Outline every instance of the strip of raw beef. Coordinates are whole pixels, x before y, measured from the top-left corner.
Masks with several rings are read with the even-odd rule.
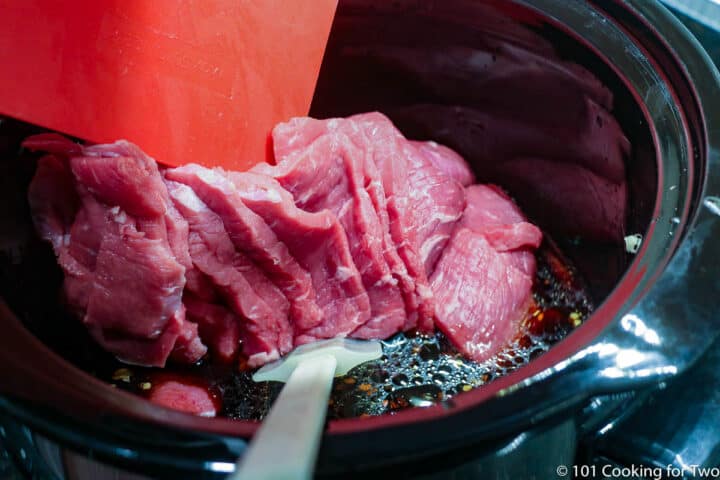
[[[204,356],[208,349],[200,338],[198,324],[196,323],[187,316],[187,310],[183,304],[182,310],[177,311],[179,315],[184,318],[180,332],[176,340],[172,351],[170,357],[175,362],[192,364],[198,361],[199,357]],[[198,352],[202,352],[201,356]]]
[[[233,361],[242,352],[251,368],[275,360],[300,344],[332,337],[385,338],[405,328],[431,332],[436,324],[463,353],[478,361],[486,361],[513,340],[528,305],[536,267],[534,253],[543,236],[501,189],[491,185],[462,186],[474,181],[473,173],[458,154],[432,142],[407,141],[383,114],[369,113],[342,119],[318,120],[299,118],[277,126],[272,136],[279,165],[260,165],[250,172],[230,172],[193,165],[159,171],[156,163],[129,142],[83,147],[55,135],[31,136],[25,146],[54,153],[41,159],[29,192],[31,209],[38,233],[51,242],[65,275],[64,296],[99,344],[125,362],[162,367],[169,358],[180,363],[193,363],[210,351],[219,361]],[[493,166],[497,172],[507,167],[528,168],[518,156]],[[555,166],[570,166],[565,161],[539,159]]]
[[[215,417],[220,409],[217,399],[214,399],[206,385],[198,384],[189,381],[181,375],[163,373],[152,376],[152,386],[149,396],[149,400],[170,409],[205,417]]]
[[[414,207],[409,210],[416,233],[420,256],[424,264],[426,275],[430,276],[437,260],[448,242],[456,224],[462,215],[466,205],[465,192],[462,184],[436,167],[433,161],[433,153],[426,152],[433,147],[419,149],[417,143],[408,142],[408,157],[410,161],[409,179],[411,202]],[[460,158],[459,162],[465,162]]]
[[[542,232],[534,225],[526,221],[524,215],[508,195],[500,188],[494,185],[478,185],[466,187],[467,205],[460,226],[482,234],[494,249],[499,252],[513,252],[512,259],[513,265],[530,276],[535,276],[535,257],[533,251],[525,247],[538,247],[542,240]]]
[[[256,167],[253,171],[263,173],[276,179],[279,185],[291,192],[297,206],[305,210],[318,213],[325,211],[332,212],[345,232],[352,259],[362,277],[362,284],[368,295],[371,313],[361,322],[356,324],[357,329],[352,336],[360,338],[383,338],[400,330],[406,319],[406,312],[401,292],[386,260],[383,228],[369,195],[364,186],[362,150],[356,148],[345,135],[339,134],[323,135],[315,141],[294,150],[284,157],[277,156],[281,163],[275,167],[264,165]],[[292,132],[294,125],[281,124],[274,130],[280,147],[282,139],[292,135],[307,135],[303,128],[296,132]],[[324,126],[310,123],[309,127]]]
[[[222,219],[205,205],[189,186],[168,180],[166,184],[173,203],[189,224],[188,252],[194,266],[210,280],[218,291],[222,292],[227,304],[245,320],[241,326],[244,353],[248,356],[248,365],[254,367],[276,359],[293,349],[293,330],[288,319],[289,304],[282,293],[246,255],[236,249],[226,230]]]
[[[200,334],[214,357],[224,362],[230,362],[236,358],[240,347],[241,335],[240,327],[241,319],[228,309],[220,305],[208,303],[192,295],[185,295],[183,301],[187,311],[187,317],[193,320],[198,326]]]
[[[298,208],[293,201],[293,196],[271,177],[251,172],[232,172],[224,174],[232,181],[244,203],[266,221],[300,264],[310,272],[321,305],[326,305],[324,319],[321,324],[296,336],[296,345],[316,340],[348,335],[370,319],[370,302],[359,272],[350,253],[348,238],[336,216],[329,211],[323,210],[313,213]]]
[[[190,257],[188,244],[189,232],[189,226],[187,221],[177,210],[172,202],[169,202],[165,218],[169,244],[177,260],[185,269],[185,273],[186,281],[185,290],[202,299],[211,302],[217,299],[217,295],[209,279],[201,272],[195,268]]]
[[[350,216],[342,207],[347,208],[347,198],[355,194],[352,212],[363,212],[359,217],[372,219],[371,226],[354,230],[371,234],[369,241],[379,240],[385,262],[404,295],[406,316],[403,326],[407,329],[417,326],[426,331],[432,330],[432,299],[427,283],[424,262],[433,263],[442,247],[442,241],[435,241],[436,249],[427,243],[423,256],[422,247],[435,232],[440,218],[452,218],[447,229],[447,237],[465,205],[461,185],[449,185],[450,189],[442,199],[457,204],[451,213],[442,212],[442,207],[428,211],[426,207],[437,207],[429,193],[436,183],[455,183],[437,169],[395,130],[385,117],[376,112],[343,119],[317,120],[306,118],[298,118],[277,126],[273,132],[274,149],[280,167],[258,166],[255,170],[273,175],[294,194],[296,202],[303,208],[334,208],[346,230],[353,232],[352,225],[342,221],[349,218],[357,222],[358,215]],[[435,219],[422,224],[421,232],[417,232],[415,219],[426,214]],[[344,169],[350,182],[328,176],[327,172],[337,171],[339,176]],[[380,322],[371,322],[371,331],[379,332]],[[386,331],[396,324],[385,322]],[[366,289],[372,278],[364,277]],[[367,214],[372,206],[376,216]],[[354,251],[353,258],[364,258]],[[368,241],[354,243],[365,246]]]
[[[283,293],[290,303],[290,318],[292,324],[298,328],[307,329],[314,327],[322,321],[323,313],[316,301],[316,292],[313,286],[309,272],[302,268],[264,220],[244,205],[232,183],[220,174],[193,164],[165,171],[166,178],[190,186],[204,203],[221,218],[229,235],[237,250],[241,251],[254,261]]]
[[[537,228],[527,222],[514,204],[501,190],[491,186],[476,185],[467,188],[468,205],[463,219],[441,257],[431,278],[431,284],[437,300],[437,325],[462,352],[478,362],[487,360],[496,354],[511,341],[518,332],[522,318],[532,299],[532,287],[535,270],[533,250],[539,246],[542,236]]]
[[[416,327],[420,330],[428,332],[433,330],[434,301],[425,270],[414,217],[412,211],[415,207],[410,185],[411,171],[414,167],[412,158],[416,151],[385,116],[376,112],[349,117],[346,121],[351,121],[364,132],[367,141],[366,146],[372,147],[372,158],[377,168],[386,198],[390,233],[399,255],[405,264],[408,273],[414,280],[418,311],[417,318],[410,314],[404,328]]]
[[[435,167],[458,182],[465,187],[475,183],[476,181],[475,176],[469,165],[458,153],[447,147],[439,144],[433,141],[409,141],[430,160]]]
[[[180,336],[183,353],[178,355],[188,361],[196,361],[205,354],[206,348],[193,335],[192,325],[187,327],[181,297],[185,282],[183,266],[176,260],[170,247],[164,218],[167,202],[167,194],[155,162],[126,141],[104,146],[83,148],[58,135],[44,135],[28,139],[24,145],[28,148],[53,150],[56,156],[46,156],[41,160],[30,188],[29,199],[40,234],[52,243],[61,266],[65,272],[64,289],[66,300],[79,315],[90,332],[101,345],[125,362],[153,366],[163,366]],[[77,208],[74,215],[60,202]],[[71,185],[74,193],[66,190]]]

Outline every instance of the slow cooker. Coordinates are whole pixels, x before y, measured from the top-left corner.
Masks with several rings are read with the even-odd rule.
[[[549,41],[562,57],[592,71],[615,95],[614,115],[634,148],[625,165],[628,193],[624,233],[642,240],[638,251],[628,252],[624,241],[575,242],[560,235],[581,222],[582,208],[561,210],[526,191],[508,187],[522,207],[543,212],[541,226],[552,233],[582,275],[597,306],[590,318],[546,353],[516,371],[489,384],[436,405],[376,417],[334,420],[327,425],[317,465],[318,478],[351,478],[372,475],[419,478],[557,478],[559,465],[572,465],[579,437],[631,414],[646,386],[661,384],[688,370],[718,336],[713,301],[720,292],[718,273],[720,217],[720,76],[703,49],[676,18],[657,2],[644,0],[515,0],[373,1],[341,0],[310,113],[321,117],[378,109],[391,115],[404,103],[422,103],[429,94],[400,81],[404,73],[366,50],[362,64],[347,55],[347,45],[399,45],[420,58],[452,39],[461,39],[468,48],[483,35],[514,43],[525,31]],[[13,267],[23,256],[28,234],[25,191],[32,169],[4,162],[0,212],[0,242],[3,258],[0,322],[4,334],[0,362],[0,439],[28,474],[51,478],[97,478],[104,475],[169,478],[220,478],[231,472],[257,427],[257,422],[197,417],[171,411],[117,390],[78,369],[47,346],[26,313],[13,308],[18,282]],[[14,157],[19,141],[34,128],[5,118],[0,126],[0,145],[4,158]],[[473,141],[466,130],[443,130],[442,141],[461,150]],[[454,75],[457,91],[472,92],[479,77],[472,75]],[[354,69],[363,69],[363,81],[346,83],[343,76]],[[21,279],[41,290],[48,278]],[[428,69],[413,73],[435,78],[440,72]],[[433,91],[433,102],[443,102],[443,92]],[[486,179],[507,184],[501,176]]]

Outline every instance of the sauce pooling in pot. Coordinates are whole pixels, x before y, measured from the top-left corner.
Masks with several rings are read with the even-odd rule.
[[[519,368],[546,351],[584,321],[592,311],[592,306],[581,281],[574,270],[549,242],[544,242],[537,254],[538,268],[533,288],[534,301],[523,320],[521,332],[510,345],[490,361],[478,363],[465,359],[440,332],[430,336],[402,332],[383,342],[384,355],[379,359],[356,367],[346,375],[335,379],[329,405],[328,418],[343,418],[394,413],[405,408],[424,407],[449,400],[454,396],[488,383]],[[95,372],[99,377],[122,389],[147,397],[152,396],[153,390],[172,371],[173,376],[195,386],[203,385],[217,402],[218,415],[238,419],[262,419],[282,387],[281,383],[271,382],[254,383],[249,370],[237,372],[234,365],[224,365],[209,360],[190,367],[171,366],[163,370],[124,366],[118,363],[108,365]]]

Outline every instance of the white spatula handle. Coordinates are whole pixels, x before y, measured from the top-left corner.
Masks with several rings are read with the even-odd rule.
[[[336,367],[336,359],[330,355],[323,355],[302,360],[296,367],[262,425],[254,437],[248,450],[239,461],[235,472],[228,479],[289,480],[311,479],[327,411],[327,404]]]

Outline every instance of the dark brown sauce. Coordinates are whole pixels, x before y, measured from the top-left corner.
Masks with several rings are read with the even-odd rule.
[[[534,301],[523,322],[522,333],[504,350],[489,362],[477,363],[465,359],[440,332],[430,336],[402,333],[382,342],[384,355],[380,359],[360,365],[346,375],[335,379],[329,405],[328,418],[341,418],[388,414],[407,408],[424,407],[448,400],[454,396],[481,386],[520,367],[544,352],[584,321],[593,310],[585,288],[573,269],[550,242],[545,242],[537,253],[538,267],[533,289]],[[124,390],[147,397],[155,384],[170,375],[187,383],[205,386],[217,402],[219,415],[237,419],[262,419],[283,385],[276,382],[253,383],[250,371],[239,371],[232,365],[224,365],[208,360],[193,366],[171,366],[165,369],[152,369],[126,366],[112,360],[95,372],[98,377]]]

